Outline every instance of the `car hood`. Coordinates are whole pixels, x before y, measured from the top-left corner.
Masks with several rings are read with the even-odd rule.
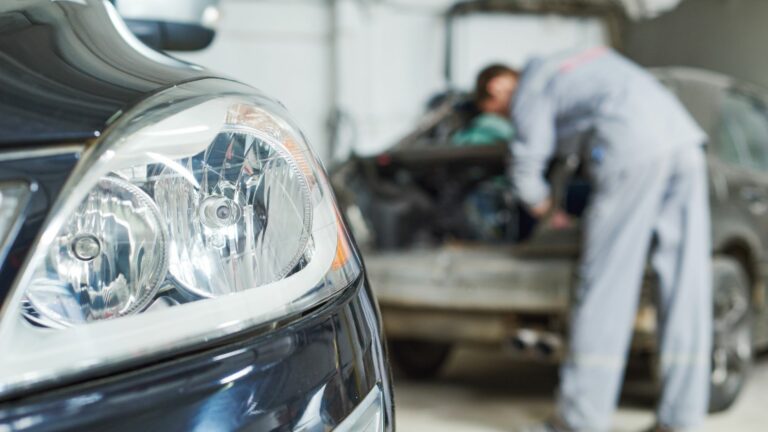
[[[130,33],[109,2],[96,0],[5,0],[0,6],[0,147],[26,147],[36,144],[53,144],[87,140],[97,136],[121,113],[149,95],[178,83],[211,76],[211,72],[152,50],[142,44]]]

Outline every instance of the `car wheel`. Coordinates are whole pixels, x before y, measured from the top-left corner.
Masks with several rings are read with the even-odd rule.
[[[724,257],[715,259],[713,266],[713,340],[712,367],[710,389],[710,412],[718,412],[726,410],[735,402],[745,383],[753,362],[752,325],[750,309],[750,292],[748,279],[742,265],[733,259]]]
[[[414,379],[426,379],[431,378],[437,375],[447,361],[452,350],[452,345],[448,343],[414,340],[393,340],[389,342],[389,353],[397,368],[403,372],[407,377]]]

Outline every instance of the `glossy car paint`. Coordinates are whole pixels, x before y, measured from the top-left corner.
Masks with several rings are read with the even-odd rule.
[[[234,335],[161,356],[136,358],[129,363],[92,371],[13,394],[0,395],[0,430],[191,430],[328,431],[345,419],[374,388],[382,390],[385,430],[394,429],[389,373],[383,350],[378,311],[364,275],[356,282],[316,309]],[[217,75],[146,49],[122,29],[107,4],[96,1],[7,0],[0,4],[0,181],[21,180],[33,185],[32,199],[23,213],[24,222],[6,260],[0,264],[0,303],[7,294],[52,205],[78,161],[81,152],[126,110],[161,90],[183,83]]]
[[[261,431],[325,431],[339,424],[375,386],[380,386],[389,399],[389,388],[386,380],[387,368],[382,356],[377,314],[365,281],[361,279],[341,297],[301,319],[269,333],[253,336],[241,335],[236,342],[146,367],[109,375],[98,379],[26,396],[0,404],[0,425],[26,425],[35,430],[96,430],[129,431],[143,430],[182,431],[196,430],[205,431],[254,430]],[[387,423],[392,421],[392,411],[385,413]]]
[[[20,0],[6,0],[0,3],[0,132],[0,147],[21,146],[27,143],[57,143],[86,140],[98,136],[116,116],[147,96],[175,84],[214,75],[210,72],[153,51],[140,44],[107,7],[94,7],[80,1]]]

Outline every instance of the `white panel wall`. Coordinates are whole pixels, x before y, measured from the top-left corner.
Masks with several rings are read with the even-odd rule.
[[[454,82],[461,87],[468,88],[472,86],[478,72],[488,64],[500,62],[522,69],[531,56],[539,56],[558,52],[566,49],[590,47],[606,43],[608,36],[607,29],[598,18],[565,17],[554,15],[540,16],[493,14],[478,14],[467,17],[456,23],[454,37],[455,43],[453,65],[455,71]]]
[[[339,105],[352,121],[339,145],[337,155],[343,156],[352,145],[357,153],[367,154],[386,148],[405,133],[415,123],[428,97],[445,87],[442,74],[443,21],[439,14],[450,5],[451,1],[411,2],[410,6],[364,5],[354,1],[341,1],[339,5],[339,64],[340,84]]]
[[[341,108],[352,117],[355,127],[352,140],[356,151],[363,154],[373,153],[388,147],[407,132],[415,123],[429,98],[447,87],[443,72],[445,37],[445,22],[442,14],[455,1],[384,2],[368,5],[348,0],[339,3],[341,27],[339,33],[341,87],[339,101]],[[461,18],[455,25],[454,82],[459,88],[470,90],[477,72],[491,62],[504,62],[521,68],[531,56],[556,52],[566,48],[607,43],[607,33],[602,22],[593,19],[504,14],[478,15]],[[343,154],[348,145],[343,140],[337,154]]]
[[[202,65],[256,87],[282,102],[291,112],[322,157],[327,157],[327,132],[326,123],[331,107],[330,81],[331,77],[330,34],[330,9],[327,2],[318,0],[221,0],[221,20],[217,34],[211,46],[200,52],[176,54],[180,58]]]

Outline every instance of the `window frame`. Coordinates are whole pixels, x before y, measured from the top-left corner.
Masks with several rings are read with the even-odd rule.
[[[715,156],[724,163],[738,166],[745,169],[768,173],[768,105],[760,94],[748,89],[738,86],[730,86],[723,89],[719,104],[718,115],[712,135],[712,150]],[[762,158],[757,157],[749,143],[750,138],[746,136],[736,140],[733,127],[739,126],[728,122],[725,115],[725,100],[739,98],[747,101],[752,112],[758,115],[763,120],[765,133],[761,140]],[[730,145],[734,147],[737,154],[737,161],[726,158],[720,150],[724,142],[720,138],[723,134],[724,127],[729,138]]]

